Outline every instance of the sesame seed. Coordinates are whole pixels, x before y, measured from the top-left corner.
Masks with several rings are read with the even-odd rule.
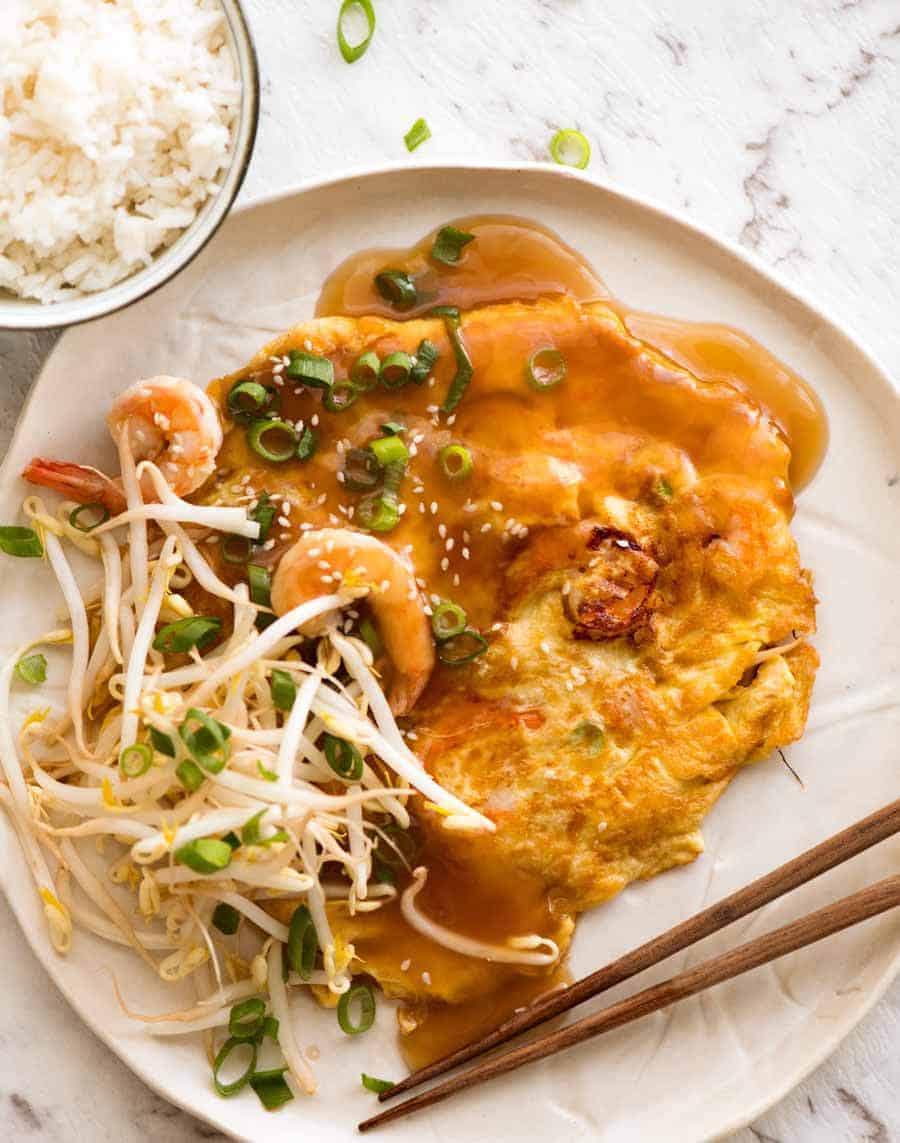
[[[453,585],[457,588],[460,584],[460,577],[458,573],[454,573],[453,578]]]
[[[441,539],[446,539],[447,529],[445,524],[441,523],[438,528],[438,533]]]
[[[264,550],[270,550],[274,547],[275,543],[275,539],[268,539],[262,546]]]
[[[574,689],[574,685],[570,679],[565,680],[565,686],[567,691],[572,692]]]
[[[429,617],[432,616],[433,612],[432,608],[428,605],[424,605],[423,610],[424,614]]]
[[[457,415],[454,413],[447,418],[447,426],[451,426],[455,423]]]
[[[410,968],[411,964],[411,958],[407,958],[401,962],[400,967],[401,971],[406,972]]]
[[[445,548],[447,552],[451,552],[455,545],[455,541],[453,537],[449,537],[445,543]]]
[[[334,578],[331,574],[324,574],[320,577],[320,581],[324,584],[331,584]]]
[[[490,502],[490,506],[494,511],[499,512],[503,512],[503,504],[499,501],[494,500]]]
[[[428,388],[434,388],[436,384],[436,380],[433,376],[427,381]]]
[[[464,560],[470,560],[470,551],[468,547],[463,547],[461,553]]]
[[[387,592],[390,587],[390,583],[389,579],[385,579],[381,581],[380,588],[381,592]]]
[[[550,646],[548,641],[545,639],[540,642],[540,648],[544,654],[549,654],[550,650]]]
[[[334,525],[340,525],[340,519],[335,513],[330,513],[328,518],[330,523]]]
[[[510,665],[511,669],[515,671],[518,666],[518,660],[516,656],[512,656],[510,660]]]
[[[310,419],[310,423],[313,427],[317,427],[319,424],[319,417],[317,413],[312,415]]]
[[[430,505],[430,511],[432,515],[436,515],[438,510],[438,504],[436,501],[432,501]]]
[[[307,352],[311,351],[313,347],[311,339],[305,338],[303,343],[303,347]]]
[[[422,981],[426,986],[430,986],[431,982],[431,974],[427,971],[422,971],[421,976]]]
[[[424,502],[420,501],[418,506],[420,514],[425,514],[427,510]]]
[[[318,506],[324,505],[327,499],[327,493],[323,493],[316,499],[315,504]]]
[[[337,481],[342,484],[345,483],[345,475],[343,471],[339,471],[336,473]]]
[[[277,523],[283,527],[289,527],[290,522],[284,515],[279,515],[277,519]]]
[[[300,526],[301,531],[306,532],[314,529],[315,525],[310,522],[303,522]]]
[[[426,411],[430,414],[436,414],[439,410],[439,406],[434,404],[426,406]]]
[[[471,538],[469,533],[467,530],[463,530],[462,535],[462,539],[463,543],[468,544]]]
[[[492,531],[492,525],[489,521],[481,526],[480,530],[482,534]]]
[[[440,563],[440,567],[442,571],[446,572],[449,567],[449,560],[447,557],[443,557]]]

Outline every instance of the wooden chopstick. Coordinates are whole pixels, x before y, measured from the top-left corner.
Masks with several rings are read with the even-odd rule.
[[[542,1059],[611,1029],[621,1026],[804,947],[867,919],[900,905],[900,875],[894,875],[784,926],[754,939],[731,951],[705,961],[688,970],[579,1021],[479,1064],[360,1123],[357,1129],[366,1131],[441,1101],[458,1091],[470,1088],[536,1060]]]
[[[378,1098],[384,1102],[480,1055],[628,979],[741,918],[900,831],[900,803],[898,799],[746,886],[564,989],[553,991],[501,1024],[487,1035],[412,1073]]]

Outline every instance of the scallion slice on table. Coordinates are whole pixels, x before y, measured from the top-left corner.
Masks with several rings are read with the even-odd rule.
[[[24,683],[33,686],[43,683],[46,679],[47,667],[47,659],[42,653],[34,653],[20,658],[15,666],[15,674]]]
[[[591,152],[589,141],[582,132],[572,129],[565,129],[557,132],[551,140],[549,148],[552,159],[558,164],[570,166],[579,169],[587,168],[590,160]]]
[[[340,997],[337,1008],[337,1017],[340,1028],[346,1035],[358,1035],[370,1029],[374,1023],[376,1011],[375,993],[367,982],[355,983]]]
[[[165,654],[184,653],[195,647],[200,651],[214,640],[221,629],[222,622],[218,617],[194,616],[172,622],[160,629],[153,641],[152,648]]]
[[[339,11],[337,25],[337,38],[339,49],[344,60],[348,63],[353,63],[360,59],[366,52],[373,37],[376,27],[376,17],[373,5],[370,0],[343,0]],[[367,29],[366,34],[363,39],[352,42],[347,38],[347,26],[352,18],[355,10],[361,12],[366,21]]]
[[[96,502],[81,505],[72,510],[69,515],[69,521],[70,525],[80,531],[87,533],[110,519],[110,511],[102,504]]]
[[[396,309],[405,310],[412,308],[416,303],[418,299],[417,289],[410,275],[404,271],[393,269],[386,269],[377,274],[374,280],[376,288],[383,299]]]
[[[34,558],[43,556],[43,546],[39,537],[33,529],[19,526],[0,526],[0,551],[8,555],[23,558]]]
[[[380,1094],[390,1090],[395,1086],[395,1081],[390,1081],[367,1075],[366,1073],[361,1073],[361,1082],[364,1089],[373,1093]]]
[[[453,226],[448,225],[441,228],[438,232],[432,245],[430,255],[433,260],[442,264],[451,266],[459,263],[464,248],[475,239],[475,235]]]
[[[213,1079],[215,1090],[220,1096],[229,1097],[238,1094],[247,1084],[255,1071],[258,1049],[256,1042],[240,1040],[230,1036],[216,1054],[213,1067]],[[232,1052],[239,1049],[248,1053],[248,1061],[246,1067],[231,1082],[223,1082],[222,1073]]]
[[[264,1107],[270,1111],[276,1110],[294,1098],[293,1094],[284,1078],[286,1067],[254,1072],[249,1078],[249,1085],[254,1090]]]
[[[257,455],[271,463],[284,463],[295,457],[299,443],[299,437],[293,423],[277,418],[253,421],[247,432],[247,441],[250,447]]]
[[[563,354],[553,346],[539,348],[530,355],[525,369],[526,379],[531,387],[538,391],[542,391],[554,388],[564,380],[567,374],[567,365]]]
[[[404,141],[407,149],[410,153],[414,151],[431,137],[431,132],[429,126],[424,118],[419,118],[413,124],[404,137]]]
[[[439,464],[444,475],[449,479],[455,481],[465,479],[470,476],[473,470],[473,461],[471,452],[466,446],[456,443],[451,443],[441,448],[438,457]]]

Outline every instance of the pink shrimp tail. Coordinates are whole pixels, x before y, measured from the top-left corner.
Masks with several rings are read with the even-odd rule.
[[[125,498],[118,483],[95,468],[72,463],[42,458],[33,458],[22,472],[22,478],[30,483],[52,489],[81,504],[102,503],[113,515],[122,512],[126,509]]]

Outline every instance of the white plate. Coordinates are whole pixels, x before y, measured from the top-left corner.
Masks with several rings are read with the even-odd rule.
[[[513,213],[545,222],[590,259],[616,295],[642,309],[735,324],[758,338],[814,383],[831,417],[832,443],[819,477],[801,496],[795,526],[805,562],[816,571],[822,662],[807,734],[790,759],[807,784],[801,789],[777,759],[754,765],[736,779],[706,822],[706,853],[692,865],[636,885],[583,920],[574,945],[571,967],[580,976],[898,796],[900,631],[898,492],[888,483],[900,467],[900,403],[882,369],[839,328],[741,252],[647,203],[556,168],[404,167],[346,176],[258,203],[233,215],[209,249],[183,275],[126,312],[66,333],[35,386],[0,478],[0,519],[11,521],[23,493],[16,474],[35,452],[100,463],[110,454],[101,419],[115,391],[140,375],[169,371],[201,382],[233,368],[276,332],[309,315],[323,278],[345,255],[369,245],[408,244],[445,219],[475,212]],[[387,1131],[390,1139],[477,1143],[482,1140],[700,1140],[724,1133],[759,1115],[824,1058],[882,993],[900,961],[900,914],[888,914],[813,948],[594,1042],[454,1100]],[[31,946],[74,1008],[120,1057],[164,1096],[239,1138],[328,1142],[353,1138],[356,1121],[374,1110],[373,1098],[360,1090],[359,1074],[402,1075],[388,1004],[376,1031],[351,1042],[338,1031],[334,1016],[299,1000],[295,1007],[301,1043],[319,1046],[321,1093],[269,1116],[251,1093],[226,1102],[214,1095],[200,1039],[154,1041],[119,1013],[105,968],[113,968],[132,1007],[157,1012],[172,1007],[172,994],[126,954],[79,934],[66,960],[51,953],[25,867],[6,823],[0,829],[0,880]],[[899,846],[895,839],[644,977],[642,985],[898,869]],[[59,606],[42,568],[4,559],[0,568],[0,651],[46,627],[48,608]]]

